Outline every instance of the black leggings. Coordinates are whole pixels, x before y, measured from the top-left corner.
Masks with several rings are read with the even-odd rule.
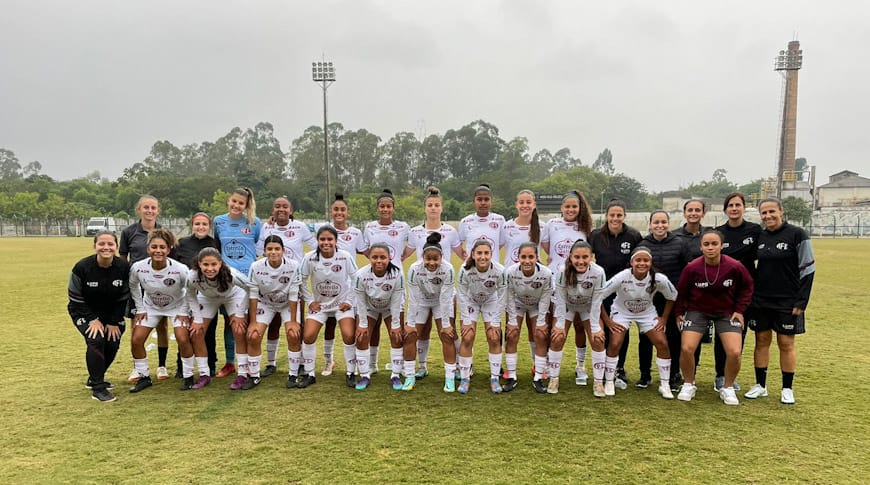
[[[76,328],[84,338],[86,343],[86,352],[85,357],[89,375],[89,379],[93,390],[106,390],[105,374],[117,355],[121,339],[120,335],[117,341],[108,341],[108,329],[104,323],[104,335],[97,335],[93,338],[88,337],[86,333],[88,326],[87,322],[80,325],[75,325]],[[125,328],[120,326],[122,336]]]

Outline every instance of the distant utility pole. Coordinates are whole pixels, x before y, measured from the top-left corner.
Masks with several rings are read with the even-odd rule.
[[[325,204],[325,213],[326,221],[330,221],[330,202],[331,198],[328,151],[327,90],[336,79],[335,70],[332,62],[326,62],[326,61],[312,62],[312,71],[313,81],[319,84],[322,90],[323,96],[323,127],[324,149],[324,161],[326,177]]]

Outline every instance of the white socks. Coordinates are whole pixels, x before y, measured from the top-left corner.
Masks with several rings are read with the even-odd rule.
[[[518,353],[505,353],[505,366],[508,373],[509,378],[516,379],[517,377],[517,369]]]
[[[390,348],[391,368],[391,376],[398,376],[402,372],[403,364],[404,364],[403,349],[401,348]]]
[[[267,361],[268,365],[274,366],[276,365],[277,351],[279,344],[279,339],[268,339],[266,347],[267,351]]]
[[[605,351],[592,351],[593,375],[593,379],[600,382],[604,380],[606,355]]]
[[[489,353],[488,357],[490,368],[490,373],[491,377],[497,378],[500,376],[502,356],[500,352],[499,354]]]
[[[430,346],[430,340],[417,340],[416,344],[417,350],[417,359],[421,368],[427,368],[428,355]]]
[[[182,375],[184,378],[193,377],[193,370],[195,358],[193,356],[189,357],[181,357],[182,369]],[[207,360],[206,362],[206,370],[208,373]]]
[[[133,359],[134,364],[134,368],[140,376],[145,377],[150,375],[147,357],[143,359]]]
[[[575,352],[576,354],[576,369],[585,369],[585,363],[587,346],[577,347]]]
[[[307,344],[303,342],[301,345],[301,349],[302,363],[305,375],[310,375],[314,374],[315,367],[316,353],[316,344]]]
[[[468,357],[458,356],[458,361],[460,370],[461,378],[464,379],[469,379],[470,377],[471,366],[473,361],[473,357]]]
[[[254,377],[260,377],[260,367],[262,355],[252,356],[248,355],[248,375]]]
[[[370,356],[369,361],[369,368],[377,372],[379,360],[379,346],[370,346],[369,349]]]
[[[301,351],[292,351],[288,350],[289,375],[294,376],[298,376],[300,367],[302,360],[302,355]]]
[[[615,379],[616,366],[618,362],[618,356],[611,357],[606,355],[605,360],[605,373],[604,371],[606,381],[614,381]]]
[[[323,347],[324,357],[327,364],[334,361],[334,349],[335,339],[330,339],[328,340],[324,340]]]
[[[237,365],[237,375],[242,376],[248,376],[248,359],[250,355],[246,354],[236,353]]]
[[[535,355],[534,358],[534,363],[535,371],[534,380],[541,380],[543,377],[545,369],[547,369],[547,357]]]
[[[370,353],[369,349],[355,349],[356,361],[356,366],[358,370],[360,377],[370,377],[370,362],[369,364]]]
[[[346,366],[346,371],[348,374],[352,374],[356,372],[357,355],[356,346],[355,344],[344,344],[344,355]],[[329,362],[326,363],[329,365]]]
[[[195,357],[194,359],[200,376],[210,376],[210,369],[208,365],[208,357]]]
[[[548,350],[548,375],[550,379],[559,378],[559,374],[561,366],[561,362],[563,357],[563,351]]]
[[[670,369],[671,363],[670,359],[666,359],[657,357],[656,361],[659,373],[660,381],[663,386],[669,386],[670,374]]]

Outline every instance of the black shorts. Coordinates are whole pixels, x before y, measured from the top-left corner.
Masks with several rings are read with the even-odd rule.
[[[791,311],[787,311],[754,307],[752,307],[746,311],[746,319],[747,327],[757,332],[772,330],[778,334],[789,335],[798,335],[806,332],[805,325],[805,311],[798,315],[793,315]]]

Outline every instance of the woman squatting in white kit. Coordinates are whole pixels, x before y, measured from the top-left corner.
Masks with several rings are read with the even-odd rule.
[[[664,274],[658,273],[653,269],[651,251],[647,248],[641,245],[632,251],[630,263],[632,268],[623,270],[608,281],[605,287],[592,302],[593,309],[600,308],[604,299],[612,294],[616,294],[609,317],[605,317],[605,323],[611,327],[611,339],[606,351],[604,396],[615,396],[615,376],[619,353],[625,333],[632,322],[636,324],[640,333],[646,335],[657,351],[657,363],[660,380],[659,393],[666,399],[674,399],[669,383],[671,362],[669,350],[665,336],[665,324],[673,308],[677,295],[677,290]],[[653,297],[656,292],[661,293],[667,301],[661,316],[657,314],[653,302]]]
[[[501,365],[501,314],[505,308],[504,300],[506,287],[503,265],[492,261],[493,248],[490,242],[484,239],[479,239],[472,245],[469,258],[460,270],[458,288],[458,303],[460,308],[461,328],[461,339],[459,361],[461,379],[458,393],[469,393],[471,369],[473,358],[472,354],[478,318],[482,317],[489,349],[490,379],[490,388],[493,393],[501,393],[503,389],[499,381]]]
[[[443,258],[445,251],[441,243],[441,234],[437,232],[429,234],[422,249],[422,257],[410,266],[407,280],[409,307],[407,324],[417,327],[418,339],[422,328],[426,326],[427,322],[434,321],[442,344],[445,374],[444,392],[453,393],[455,389],[456,357],[457,353],[455,343],[457,336],[450,317],[454,314],[454,287],[455,273],[452,265]]]
[[[266,256],[252,264],[248,275],[249,285],[249,321],[247,340],[249,370],[247,379],[241,390],[248,390],[258,385],[261,379],[260,368],[263,336],[277,317],[285,328],[288,342],[289,381],[295,382],[300,362],[301,344],[301,328],[298,318],[298,307],[300,279],[297,262],[287,255],[282,237],[273,234],[266,237],[263,242],[263,252]],[[273,348],[270,341],[268,350],[273,352],[269,357],[274,362]]]
[[[412,390],[415,383],[416,339],[416,329],[412,326],[406,342],[403,317],[404,297],[404,277],[401,269],[390,260],[390,248],[384,243],[374,243],[368,250],[370,263],[357,271],[354,277],[354,288],[356,295],[356,306],[360,328],[374,328],[380,325],[381,321],[388,327],[390,343],[391,371],[390,384],[394,390]],[[368,384],[362,378],[356,387],[360,390],[367,388]],[[402,372],[406,378],[404,385],[399,377]]]
[[[356,387],[354,373],[358,366],[361,379],[368,379],[370,375],[368,364],[368,340],[366,331],[362,336],[356,327],[354,308],[353,277],[357,270],[354,256],[343,250],[337,248],[337,231],[331,226],[327,225],[319,228],[316,233],[317,249],[306,254],[299,269],[301,298],[308,303],[309,312],[303,328],[303,338],[301,346],[301,355],[304,373],[294,385],[288,380],[288,388],[305,388],[315,383],[316,338],[328,318],[335,318],[340,330],[344,344],[344,354],[346,365],[346,382],[349,387]]]

